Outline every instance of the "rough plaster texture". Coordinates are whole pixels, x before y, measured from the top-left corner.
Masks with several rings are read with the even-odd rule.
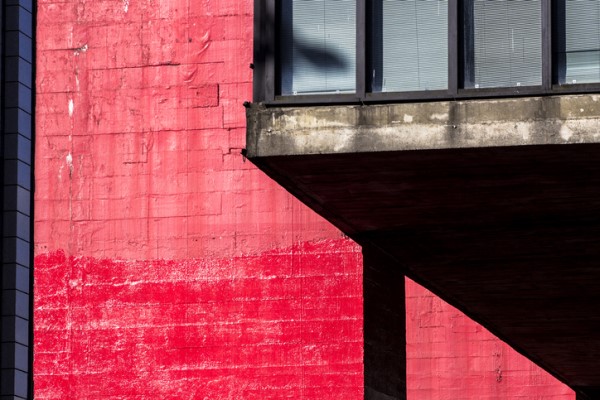
[[[355,245],[343,239],[337,239],[273,250],[252,256],[174,260],[114,260],[67,256],[62,250],[37,257],[38,279],[44,283],[38,289],[37,315],[36,384],[37,398],[50,399],[141,398],[164,399],[257,399],[300,398],[313,399],[336,398],[359,399],[362,394],[362,303],[360,284],[360,256]]]
[[[38,46],[35,235],[36,294],[35,371],[36,399],[356,399],[363,398],[361,259],[360,249],[243,159],[240,151],[245,145],[245,117],[242,102],[251,98],[252,0],[160,0],[39,1]],[[483,329],[417,286],[409,282],[407,339],[409,399],[571,399],[569,390],[513,352]],[[504,379],[496,380],[499,365]]]
[[[408,400],[438,399],[442,400],[503,399],[531,399],[574,400],[575,396],[569,388],[559,383],[534,364],[489,333],[485,328],[475,323],[458,310],[452,307],[422,287],[407,279],[406,286],[407,330],[407,352]]]

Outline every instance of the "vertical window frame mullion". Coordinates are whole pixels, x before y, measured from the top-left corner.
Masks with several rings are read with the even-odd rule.
[[[266,92],[267,96],[266,101],[270,102],[274,101],[276,95],[280,89],[279,88],[277,66],[279,58],[279,48],[277,39],[279,36],[279,27],[278,23],[279,19],[278,14],[278,9],[276,5],[276,0],[266,0],[266,18],[267,26],[264,33],[267,37],[263,39],[266,42],[267,50],[265,57],[265,78]]]
[[[459,60],[460,57],[459,42],[461,36],[459,33],[459,0],[449,0],[448,7],[448,93],[453,96],[457,95],[459,86],[459,74],[461,70]]]
[[[555,85],[559,86],[565,83],[566,73],[566,0],[552,0],[552,50],[552,78],[553,90]]]
[[[474,25],[472,21],[474,17],[474,5],[473,0],[459,0],[459,25],[460,29],[459,36],[459,59],[460,71],[459,84],[461,89],[467,89],[467,81],[469,85],[475,83],[474,64],[475,47],[474,44],[475,38],[474,29]],[[474,87],[469,87],[468,89],[474,89]]]
[[[553,48],[552,41],[552,7],[551,0],[542,0],[541,6],[542,18],[542,90],[545,92],[552,90],[553,80],[553,67],[554,69],[552,53]]]
[[[366,80],[367,52],[366,48],[367,44],[367,4],[367,0],[357,0],[356,21],[356,95],[360,100],[364,100],[366,96],[366,88],[367,84]]]
[[[253,73],[253,101],[256,102],[264,101],[268,97],[265,92],[265,80],[266,76],[265,69],[265,52],[266,50],[263,45],[264,41],[264,28],[262,27],[265,23],[264,16],[265,18],[265,4],[263,0],[257,0],[254,2],[253,37],[253,58],[252,62],[254,66]]]
[[[276,79],[278,61],[279,57],[276,38],[279,27],[279,19],[276,13],[276,0],[256,0],[254,3],[254,15],[253,28],[254,32],[253,51],[253,59],[251,67],[253,68],[253,102],[273,102],[277,94],[278,86]]]

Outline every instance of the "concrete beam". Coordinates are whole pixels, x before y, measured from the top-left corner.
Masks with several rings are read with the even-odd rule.
[[[600,143],[600,95],[561,96],[462,101],[373,105],[344,105],[309,107],[269,107],[253,104],[247,111],[248,124],[247,153],[250,158],[276,156],[320,154],[336,154],[366,152],[471,148],[580,143]]]

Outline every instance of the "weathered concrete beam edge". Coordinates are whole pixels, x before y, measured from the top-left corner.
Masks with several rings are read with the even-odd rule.
[[[249,158],[274,156],[391,151],[539,145],[551,145],[585,143],[600,143],[600,95],[583,95],[538,97],[373,105],[346,105],[303,107],[266,107],[256,103],[247,109],[247,153]]]

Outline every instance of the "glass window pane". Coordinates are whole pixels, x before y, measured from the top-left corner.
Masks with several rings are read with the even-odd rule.
[[[556,57],[558,61],[558,83],[566,83],[570,84],[581,83],[600,82],[600,0],[564,0],[555,2],[558,8],[557,17]]]
[[[372,62],[372,92],[391,92],[447,89],[448,85],[448,0],[373,0],[372,19],[371,58]]]
[[[541,0],[466,0],[465,3],[464,86],[468,88],[504,87],[541,85],[542,81],[541,9]]]
[[[281,34],[280,61],[281,91],[282,95],[355,92],[356,79],[356,0],[281,0]]]

